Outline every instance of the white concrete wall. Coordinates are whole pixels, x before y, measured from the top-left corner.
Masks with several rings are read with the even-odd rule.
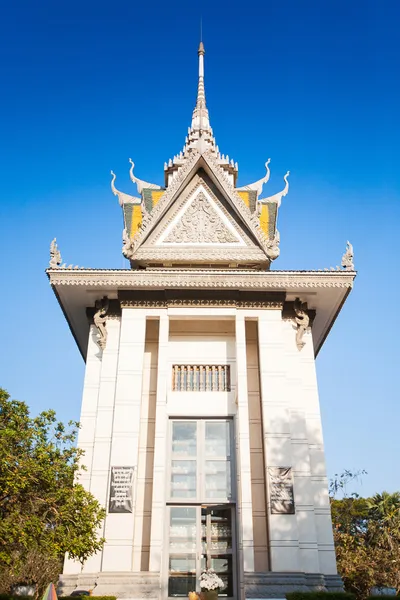
[[[108,459],[109,473],[112,466],[131,466],[137,469],[141,403],[146,322],[146,311],[141,309],[134,310],[122,308],[121,328],[113,419],[112,424],[112,443]],[[135,497],[136,477],[135,475],[133,497],[133,513],[107,514],[105,522],[105,533],[106,543],[103,550],[102,571],[132,571],[133,560]]]
[[[107,540],[104,550],[86,562],[83,572],[148,570],[154,572],[162,571],[166,541],[164,523],[167,484],[168,424],[169,417],[233,417],[237,439],[237,467],[242,467],[239,479],[243,484],[237,498],[243,500],[238,509],[240,550],[245,571],[254,571],[254,550],[251,533],[254,525],[253,501],[260,508],[260,498],[252,499],[252,490],[256,489],[251,473],[252,422],[248,412],[248,382],[245,337],[245,318],[257,321],[260,385],[257,395],[261,395],[262,444],[257,442],[257,448],[263,446],[265,477],[256,480],[266,487],[270,564],[271,570],[332,574],[336,573],[316,376],[311,335],[306,333],[306,346],[299,352],[295,343],[295,329],[292,322],[282,320],[280,310],[188,309],[139,309],[123,308],[121,320],[111,319],[107,321],[108,338],[103,354],[96,344],[96,329],[91,326],[83,395],[79,444],[86,452],[84,461],[89,470],[82,476],[81,482],[107,507],[111,466],[134,466],[137,470],[133,514],[107,514],[102,533]],[[177,364],[208,364],[230,364],[231,374],[231,392],[172,392],[172,365]],[[295,515],[271,515],[268,500],[268,466],[293,467],[296,511]],[[158,334],[146,338],[146,321],[148,317],[159,319]],[[64,570],[65,574],[81,572],[80,565],[67,559]],[[149,455],[153,461],[153,441],[154,445],[154,470],[149,475]]]
[[[167,406],[166,411],[168,416],[200,417],[205,416],[209,417],[228,416],[235,415],[237,411],[236,398],[236,359],[234,320],[196,320],[194,311],[192,319],[170,320],[170,330],[168,346]],[[172,368],[174,364],[187,365],[214,364],[229,365],[231,374],[231,392],[172,392]],[[210,318],[213,310],[210,310]]]
[[[323,441],[318,389],[311,332],[306,333],[304,339],[306,343],[302,350],[298,350],[294,342],[294,327],[291,321],[283,321],[282,325],[286,359],[286,369],[290,400],[290,413],[291,435],[295,488],[296,513],[299,535],[299,551],[301,570],[308,572],[319,572],[325,574],[337,574],[334,547]]]
[[[78,446],[86,451],[82,461],[87,469],[80,478],[80,482],[95,496],[102,506],[107,506],[108,497],[109,469],[115,396],[116,377],[119,348],[120,323],[118,319],[110,319],[107,323],[108,338],[106,349],[102,352],[97,344],[97,329],[92,324],[90,331],[80,420],[81,426],[79,433]],[[102,551],[87,560],[83,568],[83,572],[96,572],[102,570]],[[64,568],[64,573],[81,573],[81,567],[79,562],[67,559]],[[105,523],[98,534],[104,536]]]
[[[156,405],[159,325],[157,320],[147,320],[143,372],[142,395],[142,404],[141,408],[138,465],[136,485],[136,501],[133,558],[133,571],[149,571],[151,512],[153,485],[154,451]]]
[[[260,375],[264,432],[265,467],[292,467],[294,479],[294,494],[296,511],[294,515],[271,515],[268,502],[271,566],[272,571],[299,571],[311,573],[336,574],[336,563],[333,542],[319,406],[319,401],[311,333],[307,332],[304,338],[306,344],[300,352],[295,345],[295,327],[293,321],[282,321],[280,311],[260,311],[258,318],[259,330]],[[268,475],[266,471],[267,493],[268,499]]]

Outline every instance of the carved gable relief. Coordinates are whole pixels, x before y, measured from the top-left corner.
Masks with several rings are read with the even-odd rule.
[[[193,245],[197,246],[214,245],[246,246],[246,242],[239,234],[237,230],[203,185],[199,185],[165,229],[157,241],[157,245],[167,246],[176,245]]]
[[[201,191],[193,200],[182,216],[179,222],[174,226],[165,239],[165,243],[238,243],[237,235],[234,235],[223,222],[220,216]]]

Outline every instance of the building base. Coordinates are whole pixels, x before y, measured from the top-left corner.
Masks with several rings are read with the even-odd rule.
[[[160,577],[158,573],[141,572],[135,573],[130,572],[124,573],[103,572],[99,573],[88,573],[61,575],[58,586],[58,596],[68,596],[75,590],[92,590],[93,596],[104,596],[111,595],[121,599],[148,600],[166,600],[167,594],[161,590]],[[343,591],[343,584],[339,575],[330,575],[299,573],[286,573],[269,572],[265,573],[244,573],[244,586],[245,598],[249,600],[257,600],[263,598],[285,599],[286,593],[294,591],[325,591],[332,592]]]
[[[244,578],[244,582],[245,598],[255,600],[261,598],[284,598],[287,592],[302,591],[306,592],[313,591],[343,592],[343,583],[339,575],[327,575],[319,574],[279,572],[268,572],[266,573],[245,573]]]
[[[65,574],[60,576],[57,591],[58,596],[68,596],[75,590],[91,590],[93,596],[115,596],[119,599],[150,600],[160,600],[160,577],[158,573],[140,572],[101,572],[99,573]]]

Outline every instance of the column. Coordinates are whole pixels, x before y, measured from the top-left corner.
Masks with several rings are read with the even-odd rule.
[[[300,570],[299,559],[299,541],[296,515],[278,514],[271,514],[268,467],[292,467],[291,429],[290,420],[289,401],[286,376],[286,361],[281,310],[260,310],[258,317],[258,329],[261,399],[262,413],[265,474],[271,567],[273,572],[290,571],[295,572]]]
[[[248,407],[247,366],[245,323],[244,315],[238,312],[235,319],[236,335],[236,360],[237,382],[237,404],[238,408],[236,429],[237,435],[237,470],[239,483],[238,498],[238,513],[239,521],[238,525],[239,537],[239,564],[243,564],[243,572],[254,572],[254,552],[253,529],[251,473],[250,451],[249,414]],[[242,575],[240,579],[244,581]]]
[[[91,475],[96,421],[101,369],[101,351],[96,343],[97,337],[97,328],[92,324],[89,331],[85,373],[82,400],[80,420],[81,427],[78,436],[78,447],[86,451],[81,461],[85,466],[87,470],[82,472],[80,483],[90,492]],[[73,574],[81,572],[81,566],[79,562],[66,558],[63,570],[64,574]]]
[[[142,390],[142,397],[138,459],[138,466],[136,484],[136,501],[133,556],[133,571],[149,571],[150,532],[151,524],[151,510],[153,483],[154,441],[158,354],[158,320],[147,319]]]
[[[128,466],[137,469],[142,383],[146,325],[146,309],[122,308],[121,327],[112,433],[111,451],[109,457],[108,478],[112,467]],[[105,528],[105,537],[107,541],[103,550],[102,571],[132,571],[135,504],[136,474],[134,474],[132,497],[133,508],[132,513],[107,513]]]
[[[299,552],[302,571],[312,573],[336,574],[336,562],[334,548],[323,442],[318,390],[315,368],[314,350],[311,331],[308,331],[304,337],[305,345],[299,353],[294,343],[292,322],[284,323],[288,361],[288,375],[291,387],[291,413],[292,449],[296,495],[296,512],[299,535]]]
[[[167,450],[167,429],[168,425],[166,413],[167,391],[167,379],[169,375],[168,350],[169,324],[167,308],[160,313],[159,332],[158,367],[157,376],[156,411],[155,434],[154,463],[153,488],[149,568],[151,572],[161,572],[163,556],[162,552],[163,548],[165,519],[166,465],[165,459]]]
[[[102,352],[96,343],[97,356],[101,358],[101,366],[95,427],[94,436],[93,453],[90,471],[90,491],[98,500],[102,506],[107,506],[107,496],[112,429],[118,357],[120,326],[120,318],[107,318],[107,342],[106,347]],[[101,552],[87,559],[82,572],[91,573],[101,571]],[[104,537],[105,521],[99,534]]]

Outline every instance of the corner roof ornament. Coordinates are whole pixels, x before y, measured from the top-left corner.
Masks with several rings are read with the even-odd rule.
[[[262,178],[253,183],[237,188],[238,190],[243,191],[255,190],[257,193],[257,197],[258,197],[262,194],[263,185],[269,181],[270,175],[270,171],[269,166],[268,166],[271,160],[269,157],[267,161],[265,164],[266,171],[266,175]]]
[[[118,200],[121,207],[125,204],[140,204],[142,199],[132,196],[120,191],[116,188],[114,183],[116,179],[116,177],[115,173],[111,170],[110,172],[112,176],[111,187],[111,189],[114,195],[118,197]]]
[[[130,157],[129,159],[130,164],[131,162],[131,167],[129,172],[131,181],[136,184],[138,193],[142,194],[143,189],[155,189],[159,190],[162,189],[161,186],[147,182],[136,177],[133,172],[134,168],[134,163]]]
[[[354,253],[352,244],[348,241],[347,240],[346,249],[346,250],[342,257],[342,260],[341,264],[344,269],[348,271],[353,271],[355,270],[354,261]]]
[[[287,172],[284,177],[285,184],[286,184],[283,190],[270,197],[259,199],[259,202],[263,204],[268,203],[276,203],[278,208],[280,207],[282,197],[284,197],[288,194],[289,188],[288,176],[290,175],[290,171],[287,171]]]
[[[60,267],[62,262],[61,254],[58,248],[58,247],[56,239],[55,237],[51,242],[50,247],[50,256],[49,267],[50,269],[54,269]]]

